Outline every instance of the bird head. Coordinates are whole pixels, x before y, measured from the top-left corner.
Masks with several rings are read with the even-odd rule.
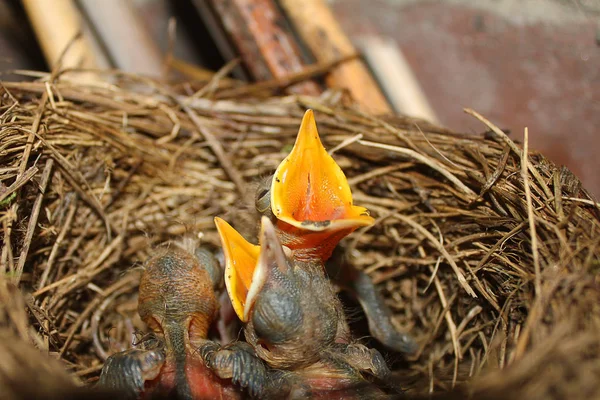
[[[267,217],[261,219],[260,245],[255,245],[247,241],[225,221],[217,217],[215,220],[223,246],[226,261],[225,282],[230,299],[238,316],[245,325],[245,331],[248,342],[254,346],[258,355],[274,367],[285,368],[313,363],[318,360],[320,352],[334,341],[343,316],[339,302],[331,285],[324,274],[322,265],[317,262],[307,263],[292,259],[290,250],[281,244],[275,227]]]
[[[343,171],[324,147],[320,139],[312,110],[307,110],[304,116],[292,151],[279,165],[272,178],[264,181],[258,188],[256,198],[256,209],[264,215],[272,217],[282,243],[296,253],[295,258],[304,260],[317,259],[323,262],[330,257],[333,249],[341,239],[360,227],[372,225],[374,221],[366,208],[354,205],[351,190]]]
[[[140,282],[138,311],[143,321],[157,334],[164,337],[169,341],[176,331],[185,331],[186,342],[192,342],[206,338],[209,328],[217,316],[218,305],[213,286],[215,284],[211,275],[218,276],[213,270],[219,268],[217,263],[208,252],[199,250],[195,255],[174,245],[157,249],[152,257],[146,261],[143,275]]]

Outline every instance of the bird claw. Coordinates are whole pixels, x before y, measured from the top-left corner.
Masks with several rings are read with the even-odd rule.
[[[160,348],[149,350],[133,348],[122,352],[111,355],[106,361],[101,372],[100,378],[96,387],[108,390],[113,390],[120,393],[126,399],[137,399],[143,390],[145,381],[155,379],[158,375],[166,359],[166,353]]]
[[[333,358],[340,359],[352,367],[361,372],[365,372],[382,381],[386,381],[391,377],[391,372],[381,353],[375,349],[369,348],[361,344],[355,343],[351,344],[347,344],[339,345],[337,354],[332,354]]]
[[[257,357],[252,346],[245,342],[235,342],[226,346],[222,346],[212,341],[209,341],[200,347],[200,353],[205,363],[216,375],[222,379],[231,379],[234,384],[238,385],[247,390],[250,396],[254,398],[265,398],[269,392],[274,390],[271,374],[261,359]]]

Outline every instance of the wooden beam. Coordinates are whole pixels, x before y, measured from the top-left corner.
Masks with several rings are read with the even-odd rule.
[[[331,10],[323,0],[278,0],[281,6],[306,45],[311,51],[318,62],[329,62],[340,58],[358,53],[355,48],[338,23]],[[326,81],[329,87],[346,89],[364,110],[378,114],[391,112],[390,106],[364,63],[357,59],[340,65],[331,71]]]
[[[88,18],[115,67],[126,72],[141,74],[154,77],[161,77],[163,70],[163,58],[160,50],[147,31],[132,2],[119,0],[79,0],[79,4]]]
[[[433,123],[439,123],[434,111],[405,57],[396,43],[390,39],[385,39],[378,36],[367,36],[362,38],[357,42],[358,46],[387,96],[396,111],[406,115],[425,119]]]
[[[82,29],[82,20],[72,0],[22,0],[23,4],[47,61],[51,69],[55,67],[65,49]],[[62,56],[62,68],[69,68],[82,67],[87,68],[98,67],[98,60],[92,49],[92,44],[89,39],[85,37],[72,44],[68,51]]]
[[[289,25],[273,0],[210,0],[214,10],[233,44],[237,49],[246,67],[254,79],[261,81],[276,79],[282,79],[291,74],[302,72],[306,63],[302,58],[300,49]],[[294,85],[289,88],[291,92],[312,95],[318,95],[322,90],[314,81],[306,81]]]

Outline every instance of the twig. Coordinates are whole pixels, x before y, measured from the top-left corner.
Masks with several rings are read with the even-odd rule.
[[[494,185],[501,175],[504,170],[510,154],[510,146],[507,145],[499,162],[497,167],[491,176],[490,176],[482,187],[479,193],[479,198],[483,197],[484,194]]]
[[[466,316],[461,322],[457,328],[456,333],[457,337],[459,338],[470,321],[478,315],[483,309],[481,306],[477,305],[470,309]]]
[[[440,244],[432,234],[421,225],[412,219],[403,215],[398,213],[394,213],[393,216],[417,230],[430,241],[430,242],[446,259],[454,271],[460,284],[467,293],[476,298],[477,296],[466,280],[463,274],[454,260],[444,247],[444,246]]]
[[[462,358],[460,348],[460,346],[457,335],[457,329],[451,314],[450,309],[448,309],[445,313],[444,317],[447,323],[451,338],[454,352],[455,356],[455,369],[454,367],[452,386],[454,387],[456,384],[458,369],[458,361]],[[434,278],[434,284],[438,293],[439,298],[443,308],[446,309],[448,304],[446,300],[442,286],[437,275]]]
[[[436,160],[432,159],[414,151],[415,150],[390,145],[363,140],[359,140],[358,143],[370,147],[378,148],[398,153],[403,154],[424,164],[427,165],[444,176],[455,185],[455,186],[468,195],[473,196],[477,195],[461,181]]]
[[[429,139],[424,133],[421,129],[419,125],[415,122],[414,125],[421,134],[424,139],[431,148],[442,158],[447,162],[459,170],[465,168],[458,165],[451,160],[447,157],[431,143]]]
[[[210,97],[218,87],[220,81],[226,76],[234,69],[238,66],[241,60],[238,57],[230,61],[214,74],[208,83],[191,96],[185,100],[188,105],[196,99],[203,97]]]
[[[564,219],[565,215],[564,214],[563,203],[561,183],[559,171],[555,171],[553,175],[554,196],[555,210],[557,214],[560,221]]]
[[[18,179],[24,175],[34,141],[34,138],[39,128],[46,104],[48,99],[48,95],[46,91],[42,91],[42,94],[34,120],[31,127],[31,130],[28,137],[19,169]]]
[[[67,180],[74,190],[76,190],[81,198],[93,209],[104,222],[107,233],[108,240],[111,240],[112,236],[112,226],[104,211],[102,206],[96,197],[90,194],[81,188],[79,183],[73,174],[77,174],[91,193],[91,188],[85,179],[56,149],[41,136],[36,134],[38,138],[50,151],[61,168],[65,173],[64,175]]]
[[[217,93],[216,98],[233,98],[245,95],[258,93],[275,89],[284,89],[297,83],[311,79],[326,74],[332,69],[344,63],[357,58],[358,54],[354,54],[337,59],[330,62],[319,63],[312,65],[305,66],[301,71],[292,73],[282,78],[277,78],[269,80],[246,85],[235,88],[225,89]]]
[[[375,168],[369,171],[359,175],[353,176],[355,177],[348,178],[348,183],[352,186],[356,185],[361,182],[369,180],[381,175],[385,175],[392,172],[403,169],[412,167],[414,164],[411,162],[407,162],[405,163],[401,163],[383,166],[384,167]]]
[[[66,217],[64,225],[59,234],[53,246],[44,271],[38,285],[38,289],[44,287],[55,260],[58,254],[58,251],[65,237],[71,226],[72,221],[74,216],[77,209],[77,199],[74,195],[73,202],[70,206],[68,213]]]
[[[468,114],[473,116],[477,119],[483,123],[504,141],[510,146],[514,153],[520,156],[521,152],[518,146],[501,130],[484,117],[475,111],[469,108],[465,108],[464,111]],[[534,166],[530,164],[529,169],[532,174],[544,192],[547,198],[552,197],[552,193],[537,170]]]
[[[15,283],[19,283],[24,267],[28,254],[32,239],[37,226],[37,222],[45,193],[51,175],[54,162],[50,157],[45,164],[40,183],[39,192],[33,205],[25,237],[16,270],[13,278]]]
[[[83,312],[79,315],[77,319],[71,326],[64,344],[59,353],[59,358],[62,358],[69,347],[73,339],[76,332],[83,323],[99,305],[102,300],[116,291],[129,285],[138,283],[138,279],[134,279],[135,275],[130,275],[113,284],[113,285],[104,290],[103,294],[98,296],[92,301],[88,305]]]
[[[535,274],[535,292],[537,296],[541,296],[541,272],[538,245],[538,239],[536,230],[535,217],[532,203],[531,192],[529,185],[528,168],[528,129],[525,127],[524,134],[524,142],[523,151],[521,159],[521,173],[524,187],[527,206],[529,224],[531,239],[532,254]]]
[[[131,289],[127,286],[123,286],[113,292],[110,296],[106,297],[93,314],[91,318],[91,322],[90,327],[92,332],[92,336],[94,348],[98,357],[104,361],[110,356],[103,347],[99,337],[99,325],[102,315],[106,310],[106,309],[117,297]],[[107,295],[104,293],[105,297]]]
[[[89,265],[79,269],[76,273],[65,277],[37,290],[32,295],[36,297],[48,291],[65,284],[76,282],[78,286],[83,284],[86,282],[80,282],[80,277],[91,277],[100,271],[95,270],[106,260],[113,250],[122,244],[123,240],[123,236],[119,235],[107,246],[104,249],[98,258],[94,260],[94,262]]]
[[[438,255],[434,268],[428,281],[426,285],[420,293],[425,294],[429,288],[437,274],[442,257]]]
[[[564,200],[582,203],[588,205],[595,207],[599,209],[600,209],[600,203],[591,200],[578,198],[570,197],[564,197],[563,195],[562,199]]]
[[[332,155],[336,152],[343,148],[348,146],[362,139],[363,138],[363,134],[358,134],[356,135],[346,139],[328,151],[328,154]]]
[[[13,183],[7,188],[5,190],[0,196],[0,204],[9,196],[16,191],[21,187],[27,183],[39,170],[35,165],[28,169],[21,175],[19,175]]]
[[[493,254],[496,251],[509,239],[518,233],[522,229],[525,227],[526,223],[527,222],[523,221],[516,226],[507,233],[491,247],[473,270],[476,272],[486,263]]]
[[[239,172],[233,165],[230,159],[226,155],[221,144],[210,131],[210,130],[205,127],[196,113],[183,101],[178,96],[172,95],[174,100],[190,118],[197,129],[202,134],[219,161],[223,169],[230,179],[234,182],[239,193],[242,197],[246,195],[245,184]]]

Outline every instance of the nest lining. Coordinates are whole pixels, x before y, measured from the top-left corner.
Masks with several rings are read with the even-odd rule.
[[[504,398],[509,390],[524,398],[572,398],[600,396],[600,337],[600,296],[597,273],[600,268],[600,207],[566,168],[557,168],[540,154],[526,152],[475,111],[467,111],[482,121],[483,135],[457,134],[420,120],[396,116],[377,118],[361,113],[338,96],[308,97],[244,94],[243,86],[234,91],[214,85],[200,97],[191,96],[185,85],[169,85],[119,73],[98,75],[101,84],[85,84],[63,79],[76,72],[56,76],[44,75],[36,82],[3,83],[0,107],[0,218],[3,230],[1,295],[9,298],[18,284],[26,301],[2,303],[0,325],[63,360],[70,371],[87,383],[95,381],[106,356],[131,346],[132,337],[146,330],[136,313],[140,265],[158,243],[200,234],[200,242],[215,248],[219,245],[212,218],[219,214],[247,233],[256,228],[257,217],[253,210],[253,183],[273,172],[293,143],[304,109],[314,108],[321,137],[349,177],[356,204],[367,207],[377,219],[375,226],[359,230],[344,242],[354,264],[368,272],[382,291],[400,329],[409,329],[421,346],[417,355],[401,362],[398,355],[386,354],[410,393],[445,391],[460,383],[471,395]]]

